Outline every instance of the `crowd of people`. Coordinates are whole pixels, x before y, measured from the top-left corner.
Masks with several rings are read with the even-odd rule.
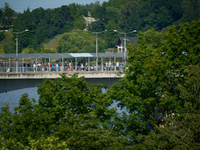
[[[86,62],[80,62],[75,65],[75,63],[70,62],[65,63],[63,67],[62,64],[56,63],[54,64],[53,62],[49,63],[36,62],[32,63],[19,63],[19,69],[18,67],[19,72],[26,72],[26,71],[30,72],[47,71],[76,71],[74,70],[81,71],[94,71],[98,70],[99,71],[103,70],[106,71],[123,70],[123,63],[116,62],[116,63],[109,61],[108,62],[102,63],[104,64],[98,63],[98,67],[96,67],[96,64],[90,64],[90,65]],[[2,62],[0,66],[0,71],[3,72],[14,72],[16,68],[16,66],[13,66],[13,65],[11,62],[10,67],[5,67]]]
[[[108,62],[103,63],[105,64],[98,63],[98,67],[96,67],[96,64],[90,64],[90,65],[86,62],[79,62],[76,67],[77,67],[77,72],[78,71],[97,71],[95,70],[102,71],[100,70],[109,71],[114,71],[116,66],[116,70],[122,70],[123,68],[123,63],[118,63],[120,62],[115,63],[111,63],[111,61]],[[64,70],[67,71],[74,71],[76,68],[75,69],[75,64],[72,64],[71,62],[69,63],[65,63],[65,65]]]

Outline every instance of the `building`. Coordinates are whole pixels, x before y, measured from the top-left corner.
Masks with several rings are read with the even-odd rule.
[[[114,52],[114,48],[107,48],[109,49],[105,49],[105,53],[113,53]]]
[[[83,16],[84,20],[85,19],[86,28],[89,27],[87,26],[93,22],[96,22],[95,18],[91,17],[90,12],[88,12],[88,16],[90,17],[87,17]]]
[[[117,47],[117,52],[119,53],[123,53],[124,51],[124,37],[119,37],[119,38],[116,45]],[[137,38],[135,37],[126,37],[126,44],[130,44],[128,43],[132,44],[137,41]],[[125,51],[126,53],[127,49],[127,47]]]

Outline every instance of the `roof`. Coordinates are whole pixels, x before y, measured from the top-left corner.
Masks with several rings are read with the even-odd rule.
[[[125,38],[129,40],[126,42],[132,44],[137,41],[137,38],[135,37],[127,37]],[[119,46],[124,44],[123,40],[124,42],[124,37],[119,37],[118,41],[116,45],[118,45]]]
[[[82,58],[87,57],[85,58],[92,57],[96,57],[96,53],[32,53],[30,54],[18,54],[18,58]],[[113,57],[123,57],[123,53],[98,53],[98,57],[104,57],[102,58]],[[0,58],[16,58],[16,54],[0,54]]]

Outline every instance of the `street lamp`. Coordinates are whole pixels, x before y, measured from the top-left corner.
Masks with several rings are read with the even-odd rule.
[[[16,73],[18,73],[18,35],[28,31],[30,30],[27,29],[21,32],[11,32],[7,30],[5,30],[5,32],[9,32],[15,34],[16,34]]]
[[[135,30],[131,31],[133,32],[127,32],[129,33],[122,32],[115,30],[114,31],[114,32],[118,32],[119,33],[124,34],[124,51],[123,49],[124,55],[124,62],[126,65],[126,51],[125,53],[126,49],[126,34],[130,34],[134,32],[138,32]]]
[[[96,34],[96,71],[98,71],[98,39],[97,35],[103,33],[107,31],[107,30],[99,32],[94,32],[86,31],[94,34]]]

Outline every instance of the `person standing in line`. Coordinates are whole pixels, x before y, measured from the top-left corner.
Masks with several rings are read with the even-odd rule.
[[[19,70],[21,73],[22,68],[22,64],[20,62],[19,66]]]
[[[44,66],[44,71],[47,71],[47,63],[45,63]]]
[[[52,61],[52,71],[54,71],[54,63]]]
[[[23,67],[24,65],[24,70],[23,70],[25,73],[26,69],[26,64],[24,62]]]
[[[36,69],[36,64],[34,62],[33,67],[34,73]]]
[[[1,67],[0,71],[3,71],[3,64],[1,62]]]
[[[71,68],[71,62],[69,62],[70,71],[72,71]]]
[[[14,71],[13,70],[13,64],[11,62],[10,67],[10,72]]]
[[[85,71],[88,71],[88,65],[86,61],[85,66]]]
[[[108,63],[107,62],[105,63],[106,69],[108,72]]]
[[[27,71],[31,71],[30,64],[29,62],[27,65]]]
[[[52,70],[51,67],[52,67],[52,63],[50,63],[50,72]]]
[[[111,71],[111,61],[109,61],[109,71]]]
[[[59,67],[58,63],[56,63],[56,71],[58,71],[58,67]]]
[[[44,71],[45,71],[44,65],[42,61],[41,63],[41,70]]]
[[[119,63],[118,61],[116,65],[117,69],[118,71],[119,69]]]
[[[64,70],[67,71],[67,63],[65,63]]]
[[[120,66],[120,71],[124,70],[123,69],[123,63],[121,61]]]
[[[41,70],[41,63],[39,62],[37,66],[39,67],[37,68],[40,72]]]
[[[84,69],[83,63],[81,61],[81,71],[85,70]]]

